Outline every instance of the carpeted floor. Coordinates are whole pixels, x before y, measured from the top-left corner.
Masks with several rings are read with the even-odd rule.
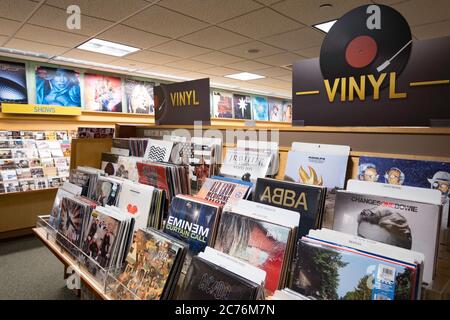
[[[74,292],[66,288],[64,278],[64,266],[38,239],[33,236],[29,236],[10,240],[6,240],[0,241],[0,299],[45,299],[49,300],[60,299],[78,299]]]

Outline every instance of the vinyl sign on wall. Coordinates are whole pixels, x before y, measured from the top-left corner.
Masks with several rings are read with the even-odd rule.
[[[450,37],[419,41],[413,41],[408,22],[395,10],[385,5],[365,5],[352,10],[340,18],[330,30],[324,40],[319,58],[297,61],[293,67],[293,123],[309,125],[352,126],[428,126],[435,120],[450,120],[450,60]]]

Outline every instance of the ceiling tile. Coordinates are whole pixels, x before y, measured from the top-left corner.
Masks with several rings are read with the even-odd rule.
[[[292,71],[284,68],[276,67],[270,67],[272,68],[268,68],[260,70],[256,70],[255,73],[268,77],[275,77],[291,75],[292,73]]]
[[[414,26],[421,25],[433,22],[439,22],[450,19],[450,1],[446,0],[435,0],[431,1],[421,0],[411,0],[411,1],[400,3],[392,6],[396,9],[403,15],[408,22],[410,26]]]
[[[185,42],[217,50],[236,45],[246,42],[250,42],[250,39],[226,30],[219,28],[215,27],[212,27],[199,31],[179,39]]]
[[[183,77],[189,78],[195,80],[200,79],[209,78],[209,76],[205,74],[197,72],[185,72],[187,73],[183,73],[182,76]]]
[[[111,62],[109,63],[116,66],[118,66],[127,68],[138,69],[148,69],[157,66],[152,64],[140,62],[132,60],[122,58]]]
[[[292,18],[309,26],[319,23],[328,21],[339,18],[344,14],[352,9],[362,5],[370,3],[370,1],[364,0],[328,0],[325,2],[333,6],[320,8],[322,1],[312,0],[286,0],[272,6],[272,8]]]
[[[197,20],[172,11],[158,6],[153,6],[124,21],[124,24],[143,30],[155,33],[164,36],[176,38],[196,31],[206,27],[206,23]]]
[[[169,67],[165,66],[158,66],[154,67],[141,69],[150,72],[158,73],[168,75],[177,76],[181,76],[187,72],[187,71]]]
[[[172,67],[183,70],[190,71],[198,71],[206,69],[213,67],[212,65],[205,63],[197,61],[189,60],[181,60],[179,61],[171,62],[169,66]]]
[[[88,37],[47,28],[26,24],[19,30],[15,36],[17,38],[34,41],[60,46],[69,47],[75,47],[84,42],[88,40]]]
[[[272,35],[292,30],[300,28],[301,25],[267,8],[265,8],[230,20],[220,24],[220,26],[233,31],[255,39],[258,39]]]
[[[207,0],[209,1],[201,0],[164,0],[157,5],[162,6],[192,17],[208,22],[212,24],[216,24],[242,14],[261,8],[262,6],[253,1],[231,0]]]
[[[67,15],[66,11],[61,9],[46,5],[43,5],[28,21],[28,23],[51,28],[59,30],[63,30],[68,32],[85,35],[92,36],[112,25],[112,22],[101,19],[92,18],[87,16],[81,15],[81,29],[68,29],[66,25]]]
[[[253,41],[251,42],[232,47],[221,50],[224,52],[247,59],[254,59],[283,52],[283,50],[265,44],[257,41]],[[260,51],[256,53],[248,53],[249,49],[255,49]]]
[[[283,81],[286,81],[292,83],[292,75],[288,75],[286,76],[278,76],[273,78],[278,79]]]
[[[188,44],[177,40],[173,40],[173,41],[154,47],[150,50],[171,55],[184,58],[188,58],[211,52],[211,50]]]
[[[257,59],[257,61],[262,63],[269,64],[275,66],[282,66],[289,65],[298,60],[304,59],[304,57],[291,53],[280,53],[282,54],[278,54],[270,56]]]
[[[7,41],[9,37],[7,36],[0,35],[0,46],[3,46],[4,42],[5,42]]]
[[[94,0],[96,1],[88,0],[47,0],[45,3],[65,10],[69,5],[79,5],[82,14],[88,16],[101,18],[115,22],[120,20],[141,9],[147,5],[149,5],[149,3],[143,0]]]
[[[27,0],[2,0],[0,3],[0,17],[6,18],[23,22],[28,16],[35,8],[37,5],[37,3]]]
[[[309,58],[315,58],[320,56],[320,54],[321,46],[317,46],[313,47],[304,49],[302,49],[294,52],[304,57]]]
[[[154,64],[164,64],[179,60],[180,60],[180,58],[172,56],[166,54],[162,54],[157,52],[153,52],[148,50],[144,50],[129,55],[128,54],[126,58],[130,60],[134,60],[147,63]]]
[[[202,70],[202,72],[208,74],[212,76],[224,76],[240,72],[234,69],[233,69],[221,67],[213,67],[215,68],[210,68]]]
[[[62,56],[74,59],[83,60],[92,62],[103,63],[107,64],[108,63],[117,60],[117,57],[112,56],[108,55],[100,54],[83,50],[77,49],[73,49],[71,50]]]
[[[144,49],[162,44],[171,40],[170,38],[164,37],[154,34],[143,31],[130,27],[123,25],[117,25],[97,36],[98,38],[119,43]]]
[[[269,68],[270,66],[265,64],[254,61],[249,60],[246,60],[242,61],[226,65],[226,67],[232,68],[240,71],[247,72],[253,71],[261,69]]]
[[[264,42],[290,51],[294,51],[314,46],[321,45],[324,38],[324,34],[311,28],[306,27],[300,29],[269,37],[260,40]]]
[[[223,77],[217,77],[211,76],[210,78],[210,82],[212,82],[220,84],[230,85],[234,85],[238,82],[237,80]]]
[[[269,6],[279,2],[283,1],[285,0],[255,0],[256,2]]]
[[[249,81],[249,83],[256,84],[258,84],[272,87],[277,88],[287,89],[291,87],[291,82],[288,81],[284,81],[276,79],[268,78],[264,78],[266,79],[258,79]]]
[[[428,39],[438,37],[450,36],[450,20],[447,20],[447,21],[429,24],[413,27],[411,27],[411,30],[414,36],[415,36],[420,40]]]
[[[204,62],[212,64],[219,66],[223,66],[224,65],[244,60],[242,58],[236,57],[231,55],[216,51],[214,51],[209,53],[194,57],[191,59],[194,60]]]
[[[22,24],[16,21],[2,18],[0,18],[0,19],[0,34],[3,35],[12,35],[18,28],[18,27]]]
[[[13,38],[4,45],[5,47],[10,48],[26,51],[45,54],[53,56],[54,55],[59,55],[70,49],[65,47],[49,45],[31,41]]]

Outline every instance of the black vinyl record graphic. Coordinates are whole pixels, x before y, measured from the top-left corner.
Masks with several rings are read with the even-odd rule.
[[[397,72],[397,78],[408,62],[412,45],[411,31],[407,22],[401,14],[393,8],[383,5],[377,5],[380,10],[380,29],[370,29],[367,25],[367,21],[373,12],[367,13],[368,4],[354,9],[342,16],[332,27],[326,36],[321,47],[320,60],[320,66],[323,77],[331,81],[337,78],[354,76],[359,84],[359,76],[373,74],[376,80],[381,73]],[[371,91],[372,86],[366,81],[366,91]],[[385,80],[382,87],[390,82]]]

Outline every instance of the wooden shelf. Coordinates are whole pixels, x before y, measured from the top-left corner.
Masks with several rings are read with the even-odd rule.
[[[70,266],[80,277],[80,280],[86,285],[99,297],[104,300],[113,300],[110,296],[104,293],[103,287],[93,278],[91,274],[82,268],[79,267],[77,262],[66,252],[61,250],[61,249],[57,244],[52,242],[47,239],[46,232],[44,226],[39,228],[33,228],[33,232],[37,237],[66,267]]]

